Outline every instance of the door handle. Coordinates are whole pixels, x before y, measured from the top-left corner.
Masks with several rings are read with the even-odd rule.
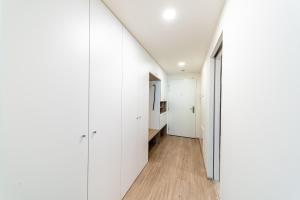
[[[96,129],[95,131],[94,129],[92,132],[92,137],[94,137],[97,133]]]
[[[191,108],[193,114],[194,112],[195,114],[195,106],[194,106]]]
[[[80,139],[80,143],[88,136],[86,134],[82,134],[84,135],[81,135]]]

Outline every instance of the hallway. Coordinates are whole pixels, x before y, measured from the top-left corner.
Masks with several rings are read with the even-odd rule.
[[[123,200],[135,200],[139,199],[144,200],[217,200],[217,195],[214,184],[207,179],[202,155],[200,150],[200,145],[198,140],[171,136],[166,136],[161,142],[156,149],[153,149],[150,154],[149,162],[126,195]]]
[[[300,103],[300,19],[300,0],[253,0],[249,1],[231,0],[70,0],[0,0],[0,200],[300,200],[298,189],[300,185],[300,128],[299,123]]]

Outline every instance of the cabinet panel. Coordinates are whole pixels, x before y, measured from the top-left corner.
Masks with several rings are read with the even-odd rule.
[[[120,200],[121,160],[121,144],[122,118],[121,114],[122,84],[122,26],[113,16],[100,0],[91,0],[91,35],[90,44],[91,50],[90,63],[91,67],[90,72],[90,142],[89,185],[89,200]]]
[[[123,127],[122,144],[122,195],[124,195],[130,187],[137,175],[137,167],[136,163],[137,157],[136,158],[137,151],[136,147],[137,143],[137,136],[138,106],[138,93],[137,95],[138,85],[137,72],[138,68],[136,62],[138,58],[137,55],[137,50],[135,45],[135,41],[128,32],[124,29],[123,40],[123,79],[123,93],[122,102],[123,116],[122,120]]]
[[[145,52],[132,36],[126,31],[124,31],[123,39],[124,41],[123,46],[124,58],[123,81],[123,138],[123,144],[122,151],[123,149],[122,170],[122,195],[125,194],[139,174],[147,162],[148,158],[148,131],[149,85],[149,73],[146,60],[145,59],[147,54]]]
[[[137,141],[137,159],[138,175],[144,167],[148,161],[148,138],[149,116],[149,71],[147,65],[147,56],[148,56],[145,50],[139,45],[138,44],[139,54],[140,52],[139,61],[139,67],[137,76],[138,80],[138,86],[137,90],[138,98],[137,96],[138,102],[138,114],[140,118],[138,122]],[[160,95],[157,99],[158,102],[160,99]],[[160,90],[159,86],[157,90]]]
[[[0,66],[0,105],[1,109],[0,126],[0,198],[7,200],[85,200],[87,196],[87,160],[88,146],[87,137],[80,137],[88,132],[88,95],[89,31],[89,0],[61,0],[57,1],[49,0],[31,0],[27,1],[15,0],[1,0],[1,47],[4,54]]]

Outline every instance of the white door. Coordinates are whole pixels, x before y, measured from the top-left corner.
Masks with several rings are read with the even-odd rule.
[[[196,90],[196,79],[179,79],[177,80],[169,80],[169,107],[168,118],[169,134],[178,136],[194,138],[196,137],[195,128],[196,124],[196,116],[195,112],[196,110],[195,106]]]
[[[61,0],[57,1],[49,0],[14,1],[8,0],[1,0],[1,47],[3,55],[0,60],[0,105],[1,109],[0,128],[0,200],[87,200],[88,121],[88,86],[89,50],[89,0]]]
[[[100,0],[91,0],[90,53],[90,131],[89,154],[89,200],[120,200],[121,158],[121,134],[122,118],[121,114],[122,84],[122,26],[113,16],[103,4]]]

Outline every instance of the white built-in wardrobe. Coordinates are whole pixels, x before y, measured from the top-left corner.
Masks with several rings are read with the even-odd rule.
[[[0,30],[1,53],[0,78],[0,200],[120,200],[148,161],[148,130],[149,72],[158,75],[166,83],[165,74],[115,17],[109,11],[100,0],[13,0],[2,0],[0,4],[1,13]],[[161,92],[165,95],[165,89]]]

